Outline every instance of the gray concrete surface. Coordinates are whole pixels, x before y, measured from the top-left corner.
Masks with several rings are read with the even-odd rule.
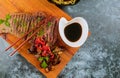
[[[120,78],[120,0],[81,0],[79,3],[73,6],[68,6],[62,7],[62,9],[74,18],[75,17],[80,16],[85,18],[88,22],[89,26],[89,30],[91,31],[91,35],[85,43],[79,50],[72,59],[63,70],[58,77],[59,78]],[[23,58],[18,54],[17,54],[12,58],[11,58],[7,56],[6,57],[7,53],[3,54],[5,55],[0,56],[0,78],[44,78],[44,76],[36,69]],[[0,38],[0,52],[3,52],[3,48],[7,47],[8,45],[4,40]]]

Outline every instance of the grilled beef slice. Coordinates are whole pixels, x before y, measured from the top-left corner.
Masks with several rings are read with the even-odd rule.
[[[35,27],[38,23],[39,22],[45,18],[46,16],[47,15],[43,12],[39,12],[35,13],[19,13],[11,14],[11,16],[10,25],[12,29],[12,33],[18,36],[19,37],[21,37],[23,35],[25,35],[23,34],[29,31],[29,30]]]
[[[55,43],[57,39],[57,32],[56,34],[58,20],[57,18],[45,12],[37,12],[35,13],[19,13],[11,14],[10,26],[12,29],[11,33],[19,37],[23,36],[24,34],[35,27],[39,25],[38,23],[42,21],[43,20],[45,20],[45,23],[40,26],[43,31],[44,31],[44,35],[42,36],[44,36],[46,41],[47,41],[50,46],[53,46]],[[29,33],[32,34],[32,33],[33,32]],[[37,34],[38,36],[40,35],[38,34]]]

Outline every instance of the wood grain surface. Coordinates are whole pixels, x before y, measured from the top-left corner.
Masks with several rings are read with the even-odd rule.
[[[12,13],[23,12],[34,12],[45,11],[52,14],[53,15],[59,18],[62,17],[64,17],[68,19],[69,20],[72,18],[53,4],[48,2],[47,0],[0,0],[0,18],[4,18],[6,14]],[[30,43],[26,43],[19,51],[20,54],[29,62],[33,65],[48,78],[56,78],[61,71],[66,65],[70,60],[75,53],[76,53],[79,48],[72,48],[68,46],[67,47],[66,45],[67,49],[61,56],[62,59],[60,64],[55,66],[55,70],[51,71],[48,73],[45,72],[44,69],[40,68],[39,63],[35,57],[34,55],[30,54],[27,52],[27,48],[30,47],[29,44]],[[12,41],[16,41],[18,38],[16,36],[9,34],[7,36],[7,40],[10,44],[14,42]],[[18,45],[18,44],[14,47],[16,48]]]

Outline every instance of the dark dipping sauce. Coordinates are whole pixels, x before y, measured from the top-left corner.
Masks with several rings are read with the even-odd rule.
[[[69,41],[74,42],[76,41],[81,37],[82,31],[81,25],[78,23],[73,23],[65,27],[64,32],[66,37]]]

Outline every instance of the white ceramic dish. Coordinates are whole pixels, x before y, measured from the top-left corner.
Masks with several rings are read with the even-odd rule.
[[[60,36],[64,43],[71,47],[80,47],[83,43],[84,45],[84,43],[86,40],[88,36],[88,33],[89,31],[87,22],[84,18],[80,17],[76,17],[73,19],[69,21],[66,20],[66,18],[62,17],[59,22],[59,25],[58,29]],[[80,36],[79,40],[75,41],[77,42],[72,42],[68,40],[65,36],[64,31],[65,27],[73,23],[79,23],[81,25],[82,31],[81,38]]]

